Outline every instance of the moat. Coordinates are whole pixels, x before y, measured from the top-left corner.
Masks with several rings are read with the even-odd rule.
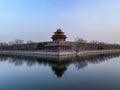
[[[58,61],[58,62],[54,62],[53,60],[47,60],[49,59],[53,59],[53,58],[44,57],[39,58],[35,57],[18,56],[10,55],[0,55],[0,90],[120,90],[120,69],[119,71],[120,65],[120,53],[116,53],[112,54],[108,54],[92,55],[84,56],[78,57],[80,56],[63,58],[61,59],[69,59],[59,63],[59,60],[55,60],[55,61]],[[58,58],[54,58],[55,59],[57,59]]]

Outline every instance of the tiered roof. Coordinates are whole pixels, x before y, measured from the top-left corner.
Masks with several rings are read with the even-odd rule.
[[[64,36],[64,31],[63,33],[61,29],[57,29],[57,31],[53,33],[55,34],[53,35],[52,36],[53,41],[65,41],[67,37],[66,36],[65,34]]]

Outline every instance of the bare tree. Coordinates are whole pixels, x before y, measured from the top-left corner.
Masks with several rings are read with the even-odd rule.
[[[75,37],[75,42],[83,43],[87,43],[87,40],[85,40],[82,38],[77,37],[76,39]]]
[[[0,46],[8,46],[8,43],[4,42],[2,42],[1,41]]]
[[[75,39],[75,41],[74,46],[73,46],[76,51],[78,51],[82,49],[82,50],[85,49],[87,41],[88,40],[85,40],[81,38],[79,38],[79,37]]]
[[[94,40],[89,43],[95,44],[99,44],[99,41],[96,41]]]
[[[9,44],[10,45],[14,45],[15,44],[14,41],[10,41]]]
[[[35,43],[31,40],[27,41],[27,44],[31,43]]]
[[[24,44],[24,40],[16,39],[14,42],[14,44],[19,45],[20,44]]]

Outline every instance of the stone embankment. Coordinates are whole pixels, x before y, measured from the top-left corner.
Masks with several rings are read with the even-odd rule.
[[[87,51],[79,51],[79,53],[74,52],[76,51],[71,51],[67,52],[69,51],[61,52],[54,52],[40,51],[10,51],[0,50],[0,54],[16,55],[32,56],[38,56],[38,57],[46,55],[44,56],[65,56],[76,55],[80,56],[87,55],[94,55],[101,54],[112,53],[116,53],[120,52],[120,49],[115,49],[113,50],[101,50]]]
[[[97,50],[91,51],[93,50],[89,51],[79,51],[79,53],[75,53],[80,56],[83,55],[94,55],[101,54],[114,53],[119,53],[120,51],[120,49],[116,49],[112,50],[113,49],[109,50]]]
[[[59,56],[70,55],[74,55],[76,53],[72,52],[68,51],[70,52],[65,51],[67,52],[58,52],[50,51],[52,52],[44,51],[10,51],[0,50],[0,54],[4,54],[13,55],[18,55],[31,56],[45,56],[43,55],[48,56]]]

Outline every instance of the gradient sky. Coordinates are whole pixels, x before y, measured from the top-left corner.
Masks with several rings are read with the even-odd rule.
[[[12,41],[16,39],[21,39],[27,41],[27,40],[40,41],[48,41],[52,40],[50,38],[53,33],[57,28],[61,28],[65,33],[67,35],[68,39],[73,41],[76,37],[80,37],[90,41],[94,40],[107,42],[112,43],[120,43],[119,39],[120,37],[120,0],[0,0],[0,42],[4,42]]]

